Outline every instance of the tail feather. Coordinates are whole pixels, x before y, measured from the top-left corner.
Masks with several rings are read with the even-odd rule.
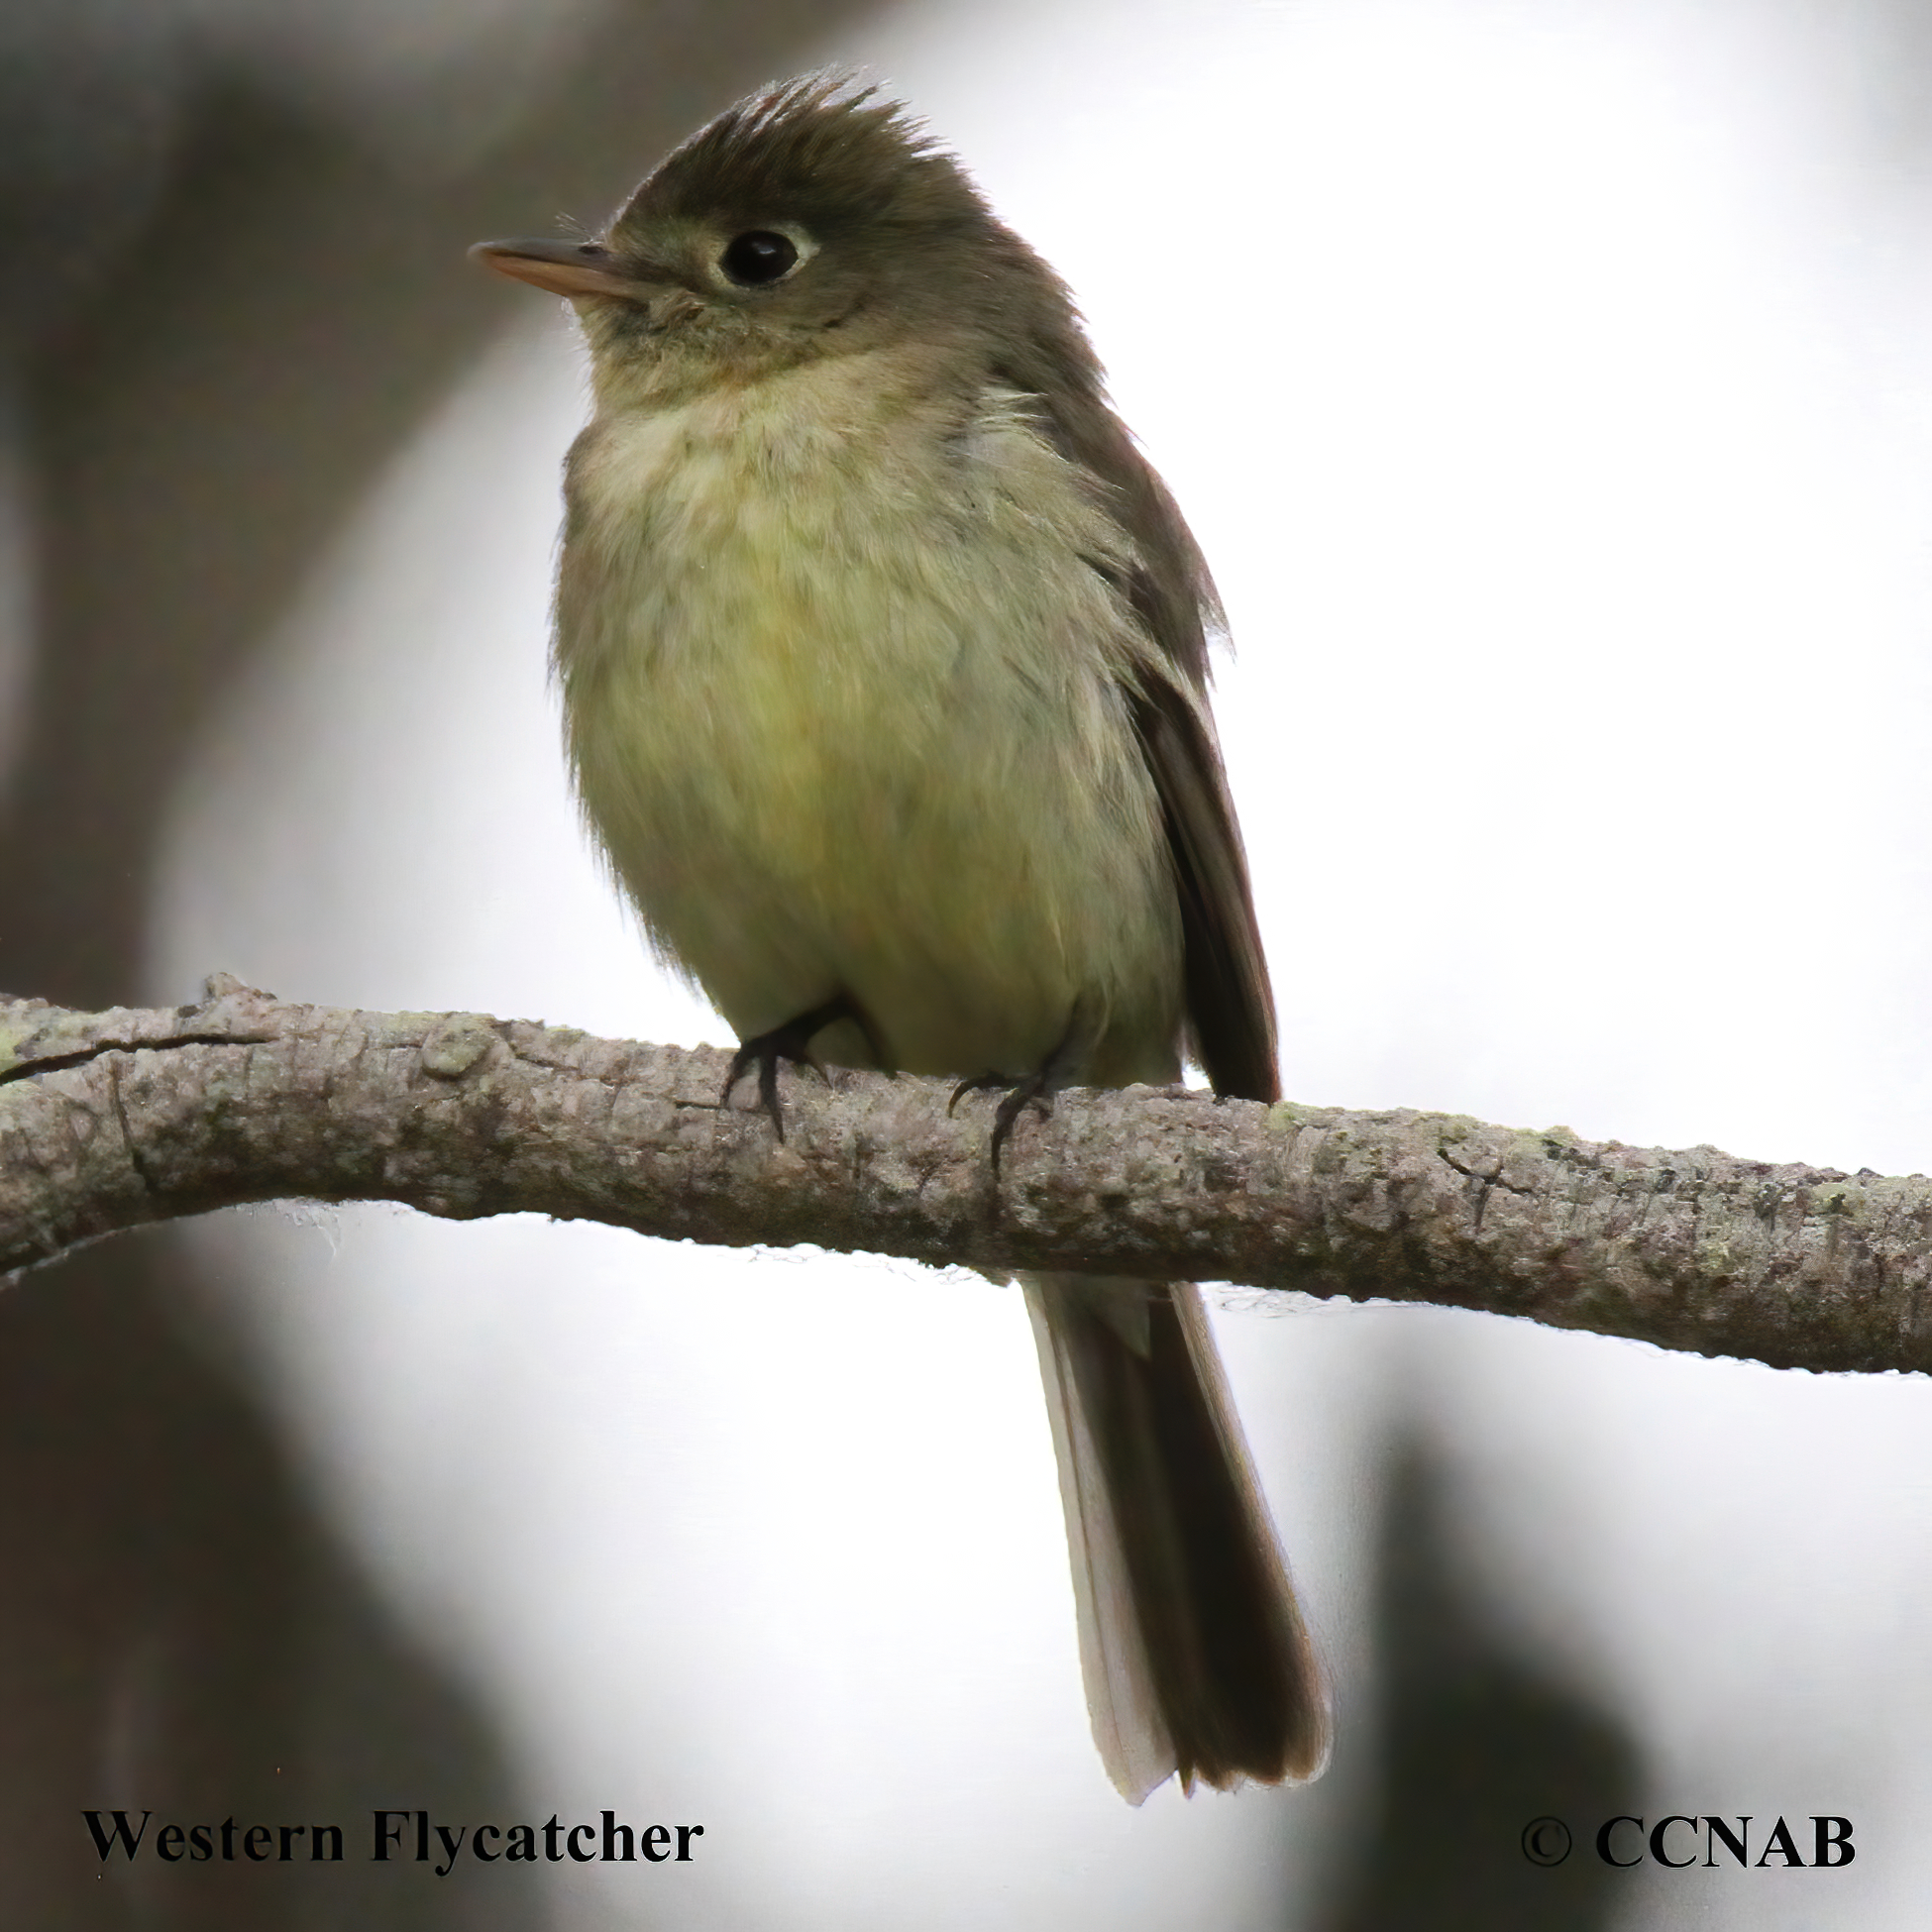
[[[1320,1674],[1239,1429],[1197,1287],[1051,1274],[1027,1280],[1026,1295],[1040,1354],[1065,1505],[1084,1679],[1096,1742],[1111,1779],[1136,1804],[1171,1773],[1219,1787],[1314,1777],[1327,1760],[1329,1725]]]

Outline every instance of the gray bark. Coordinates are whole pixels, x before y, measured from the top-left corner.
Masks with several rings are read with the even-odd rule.
[[[1183,1089],[1069,1092],[1046,1119],[1022,1116],[996,1178],[988,1157],[990,1105],[973,1096],[949,1115],[946,1082],[841,1072],[785,1079],[783,1141],[744,1089],[724,1106],[725,1053],[598,1039],[568,1029],[462,1014],[381,1014],[291,1005],[217,975],[198,1006],[79,1014],[21,999],[0,1003],[0,1270],[16,1271],[114,1231],[264,1199],[389,1200],[457,1220],[527,1211],[726,1245],[811,1243],[990,1269],[1070,1269],[1452,1305],[1698,1351],[1820,1370],[1932,1368],[1932,1182],[1741,1160],[1706,1146],[1676,1153],[1582,1140],[1566,1128],[1520,1131],[1454,1116],[1232,1103]]]

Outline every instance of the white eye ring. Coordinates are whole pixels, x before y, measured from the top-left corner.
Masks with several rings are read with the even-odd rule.
[[[712,263],[713,273],[722,284],[738,291],[774,287],[794,275],[817,250],[811,240],[794,227],[778,225],[745,229],[730,238],[717,250]]]

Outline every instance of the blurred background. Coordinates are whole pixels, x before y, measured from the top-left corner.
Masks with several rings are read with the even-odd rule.
[[[582,370],[562,306],[473,270],[468,242],[601,219],[664,149],[757,81],[831,59],[864,61],[919,109],[1079,293],[1117,393],[1214,560],[1238,640],[1217,699],[1279,991],[1288,1092],[1307,1103],[1437,1108],[1588,1135],[1903,1172],[1932,1168],[1928,1036],[1932,551],[1932,15],[1914,0],[12,0],[0,14],[0,984],[75,1005],[190,999],[211,968],[316,1003],[486,1011],[647,1038],[723,1040],[716,1019],[653,968],[593,867],[566,792],[543,657],[560,459],[583,414]],[[115,1242],[25,1278],[0,1303],[0,1921],[38,1927],[925,1928],[1207,1925],[1301,1932],[1921,1925],[1932,1886],[1932,1394],[1922,1380],[1809,1377],[1444,1312],[1225,1295],[1218,1324],[1260,1465],[1338,1687],[1337,1759],[1312,1790],[1119,1802],[1088,1740],[1050,1446],[1018,1295],[878,1259],[711,1252],[533,1221],[451,1227],[388,1211],[274,1208]],[[690,1865],[494,1867],[344,1866],[99,1865],[78,1813],[116,1804],[183,1821],[595,1819],[704,1824]],[[1588,1844],[1604,1817],[1786,1816],[1807,1859],[1814,1813],[1853,1818],[1858,1861],[1842,1870],[1605,1868]],[[1542,1813],[1569,1821],[1577,1852],[1538,1870],[1518,1837]]]

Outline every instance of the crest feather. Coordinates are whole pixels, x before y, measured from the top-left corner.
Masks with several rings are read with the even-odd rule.
[[[848,69],[828,69],[765,87],[733,105],[675,149],[643,182],[613,226],[613,242],[627,229],[672,219],[732,215],[775,220],[791,209],[808,210],[820,227],[987,221],[990,212],[957,161],[902,103],[883,97],[877,85]]]

